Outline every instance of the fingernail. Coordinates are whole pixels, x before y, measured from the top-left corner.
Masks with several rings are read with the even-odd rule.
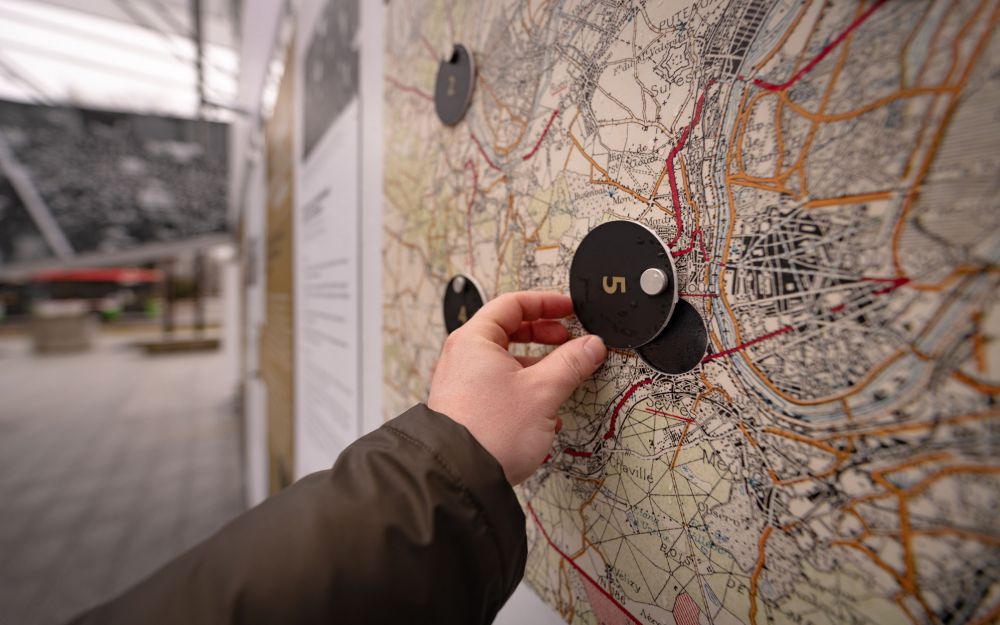
[[[607,350],[602,339],[598,336],[594,335],[590,335],[583,345],[584,349],[591,358],[594,364],[601,364],[605,359],[607,355]]]

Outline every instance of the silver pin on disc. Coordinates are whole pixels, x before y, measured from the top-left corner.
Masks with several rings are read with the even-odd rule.
[[[483,306],[486,300],[485,294],[477,282],[469,276],[460,274],[453,277],[448,283],[444,291],[443,304],[444,321],[446,329],[449,334],[461,327],[469,319]]]
[[[591,230],[580,243],[574,255],[570,270],[570,291],[575,313],[586,330],[601,337],[609,347],[633,349],[654,339],[666,326],[671,317],[677,298],[676,272],[670,252],[656,233],[641,223],[621,220],[604,223]]]
[[[644,293],[648,295],[653,296],[660,294],[668,286],[668,278],[665,272],[661,269],[652,267],[644,271],[640,278],[640,286]]]

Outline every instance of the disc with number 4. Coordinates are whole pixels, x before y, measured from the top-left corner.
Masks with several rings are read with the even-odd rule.
[[[634,349],[650,341],[660,333],[669,321],[677,301],[676,273],[670,252],[654,232],[640,223],[628,221],[611,221],[596,227],[583,238],[574,255],[570,270],[570,291],[575,313],[586,330],[601,337],[608,347]]]
[[[486,298],[478,283],[471,277],[464,275],[455,275],[447,284],[443,299],[443,309],[445,326],[449,334],[458,329],[482,307]]]

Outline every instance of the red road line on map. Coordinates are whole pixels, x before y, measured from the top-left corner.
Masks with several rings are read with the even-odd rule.
[[[624,405],[631,397],[637,389],[652,382],[652,378],[647,378],[638,382],[628,389],[614,409],[611,418],[609,428],[603,437],[604,440],[610,440],[614,435],[617,418],[620,411]]]
[[[888,286],[872,291],[872,295],[882,295],[887,294],[905,285],[911,281],[910,279],[905,277],[887,278],[862,277],[862,280],[869,282],[886,283]]]
[[[793,330],[792,326],[789,325],[772,332],[756,338],[724,351],[708,355],[703,358],[702,362],[706,362],[738,352],[758,343]]]
[[[710,81],[697,101],[694,116],[691,123],[685,128],[678,143],[671,149],[666,162],[668,180],[671,191],[671,197],[674,207],[674,214],[677,230],[673,239],[668,243],[668,247],[675,245],[682,235],[683,229],[683,223],[681,214],[680,201],[674,166],[674,158],[685,145],[691,129],[698,123],[707,91],[715,81]]]
[[[433,97],[429,94],[415,87],[405,84],[390,76],[386,75],[385,80],[396,87],[398,89],[405,92],[411,93],[426,100],[433,102]]]
[[[542,142],[546,136],[554,120],[559,114],[560,110],[556,109],[551,116],[542,133],[538,141],[530,152],[523,157],[523,160],[526,161],[533,157],[539,148]]]
[[[492,161],[486,153],[482,145],[474,133],[470,133],[471,138],[477,146],[479,152],[483,157],[491,168],[492,168],[503,173],[503,171],[495,164]]]
[[[423,45],[428,52],[432,60],[436,62],[441,62],[438,54],[430,43],[427,39],[425,35],[421,35],[421,40]]]
[[[770,91],[783,91],[792,86],[819,63],[880,7],[885,4],[885,0],[877,0],[873,5],[857,18],[838,36],[824,47],[819,54],[789,79],[782,83],[773,83],[758,79],[753,80],[754,85]]]
[[[878,296],[888,294],[909,283],[911,280],[905,277],[887,278],[861,277],[862,281],[878,283],[885,283],[887,286],[874,290],[869,294]],[[843,311],[846,307],[846,303],[842,303],[830,308],[830,312],[837,313]]]
[[[694,419],[686,417],[653,409],[649,408],[646,408],[645,411],[651,414],[661,415],[670,417],[675,418],[688,423],[693,423]]]
[[[628,389],[616,405],[612,413],[608,431],[603,435],[603,440],[608,440],[613,437],[616,426],[617,418],[624,405],[638,389],[652,382],[652,378],[646,378],[636,383]],[[573,457],[586,458],[592,457],[593,453],[588,451],[577,450],[567,446],[563,451],[568,455]]]
[[[698,239],[704,262],[709,263],[710,259],[704,242],[703,231],[699,228],[692,231],[690,243],[689,247],[679,251],[672,252],[672,257],[678,257],[689,253],[693,251],[695,246],[695,237]]]
[[[696,297],[713,298],[718,297],[718,294],[712,293],[693,293],[679,292],[679,296],[684,297]]]
[[[637,625],[644,625],[641,621],[633,615],[619,602],[599,584],[592,578],[567,554],[558,547],[552,540],[539,519],[530,502],[525,505],[550,547],[554,550],[570,564],[575,570],[592,584],[626,616]]]

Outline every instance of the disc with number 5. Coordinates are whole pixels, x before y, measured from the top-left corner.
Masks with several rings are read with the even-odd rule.
[[[660,333],[669,321],[678,298],[675,267],[669,250],[655,233],[643,224],[629,221],[611,221],[596,227],[583,238],[574,255],[570,270],[570,293],[576,314],[586,331],[601,337],[609,347],[634,349],[650,341]]]

